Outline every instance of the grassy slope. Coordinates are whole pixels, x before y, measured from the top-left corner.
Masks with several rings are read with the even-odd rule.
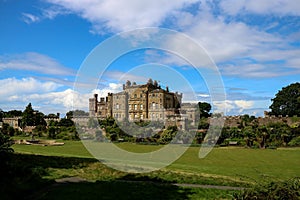
[[[185,174],[197,174],[202,176],[215,177],[222,177],[227,179],[231,179],[235,181],[243,180],[252,182],[266,180],[277,180],[288,179],[299,175],[300,173],[299,165],[300,159],[300,149],[288,150],[283,149],[277,150],[269,150],[237,148],[216,148],[206,157],[202,159],[198,159],[198,154],[199,148],[195,147],[191,147],[184,155],[171,165],[166,168]],[[43,146],[21,145],[14,145],[13,147],[16,152],[45,155],[80,157],[90,158],[92,157],[84,147],[80,141],[64,141],[67,143],[63,146]],[[120,143],[119,146],[124,149],[139,152],[148,152],[161,147],[162,146],[140,145],[125,143]]]

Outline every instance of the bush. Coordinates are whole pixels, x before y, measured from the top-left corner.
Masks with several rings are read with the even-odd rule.
[[[288,146],[300,146],[300,136],[293,138],[288,144]]]
[[[239,193],[234,193],[234,198],[238,200],[266,200],[264,199],[271,200],[298,200],[300,197],[300,177],[296,177],[298,178],[291,179],[287,181],[279,182],[272,182],[268,184],[264,185],[259,185],[253,188],[249,189],[247,189]]]

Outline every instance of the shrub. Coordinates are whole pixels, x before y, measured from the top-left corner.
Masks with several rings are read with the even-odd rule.
[[[298,200],[300,197],[300,177],[296,177],[298,178],[291,179],[287,181],[279,182],[272,182],[265,185],[258,185],[253,188],[249,189],[247,189],[239,193],[234,193],[234,198],[238,200],[276,200]]]
[[[300,136],[293,138],[288,144],[288,146],[300,146]]]

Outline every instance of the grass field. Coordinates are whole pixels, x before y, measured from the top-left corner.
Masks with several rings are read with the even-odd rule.
[[[299,166],[300,160],[300,148],[288,149],[283,148],[275,150],[268,149],[264,149],[228,148],[216,148],[206,157],[202,159],[198,158],[199,147],[190,147],[182,157],[169,166],[157,172],[153,172],[151,176],[157,176],[161,178],[178,182],[201,183],[207,181],[211,184],[223,184],[238,185],[242,183],[253,183],[265,181],[270,181],[285,180],[300,175],[300,170]],[[13,145],[15,152],[51,156],[64,156],[69,157],[92,158],[90,154],[85,148],[80,141],[65,141],[65,146],[46,146],[24,145]],[[50,176],[63,177],[71,174],[94,180],[103,180],[104,173],[100,172],[97,168],[106,171],[111,170],[97,162],[87,166],[82,170],[83,174],[75,170],[53,169],[48,169],[51,171]],[[128,143],[119,143],[118,146],[129,151],[142,152],[149,152],[159,148],[162,146],[148,145],[140,145]],[[113,170],[115,174],[118,174]]]

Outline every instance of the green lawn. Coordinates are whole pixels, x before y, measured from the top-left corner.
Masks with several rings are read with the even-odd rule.
[[[266,149],[226,148],[215,148],[203,159],[198,158],[199,147],[192,147],[188,149],[182,157],[169,166],[161,170],[143,174],[132,174],[119,171],[109,168],[93,158],[80,141],[63,141],[66,145],[60,146],[12,145],[16,153],[11,157],[13,164],[11,164],[21,176],[28,177],[29,172],[24,169],[33,169],[38,176],[28,179],[29,183],[18,185],[20,191],[32,191],[27,194],[34,194],[34,199],[87,199],[117,199],[202,199],[232,199],[233,191],[227,190],[177,187],[171,183],[187,183],[211,185],[222,185],[248,187],[256,183],[260,184],[271,181],[286,180],[300,175],[300,148],[283,148],[275,150]],[[30,189],[32,185],[39,188],[46,188],[42,185],[38,186],[37,184],[44,183],[48,186],[52,184],[54,179],[64,178],[62,177],[80,177],[93,182],[83,183],[74,183],[51,187],[44,191]],[[153,151],[162,147],[157,145],[140,145],[128,143],[119,143],[118,146],[129,151],[136,152],[146,152]],[[9,192],[19,197],[19,193]],[[91,146],[98,143],[91,142]],[[19,177],[15,177],[17,183]],[[6,186],[12,188],[16,186]],[[21,171],[17,171],[18,167]]]
[[[254,183],[266,180],[283,180],[298,176],[300,175],[300,170],[299,166],[300,160],[300,148],[288,149],[283,148],[278,150],[264,149],[229,148],[215,148],[205,158],[201,159],[198,158],[199,147],[190,147],[183,156],[162,171],[171,171],[186,175],[192,174],[204,177],[210,177],[231,180],[236,182],[245,181]],[[92,157],[82,144],[80,141],[65,141],[65,146],[46,146],[24,145],[14,145],[13,147],[16,152],[52,156],[64,156],[71,157],[92,158]],[[129,151],[142,152],[154,151],[162,146],[148,145],[140,145],[128,143],[119,143],[118,146]]]

